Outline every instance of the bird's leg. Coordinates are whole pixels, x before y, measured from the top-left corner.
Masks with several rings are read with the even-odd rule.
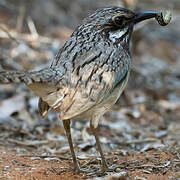
[[[72,140],[70,129],[70,120],[63,120],[63,125],[66,132],[66,134],[68,141],[72,157],[74,166],[74,169],[75,173],[79,173],[83,172],[90,173],[91,171],[84,169],[80,169],[79,164],[78,162],[75,154],[73,145]]]
[[[70,127],[70,120],[63,120],[63,125],[66,132],[66,134],[68,141],[72,157],[74,165],[74,171],[77,173],[81,172],[77,159],[75,154],[73,145],[71,136]]]
[[[113,169],[109,168],[107,164],[102,150],[98,135],[97,134],[97,128],[94,127],[93,123],[93,119],[91,119],[90,124],[90,128],[95,138],[97,147],[98,147],[98,151],[99,151],[101,157],[102,167],[102,171],[104,172],[109,171],[113,171]]]

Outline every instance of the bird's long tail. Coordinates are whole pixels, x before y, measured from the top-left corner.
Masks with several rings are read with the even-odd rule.
[[[0,83],[3,84],[12,83],[16,83],[23,82],[27,84],[30,84],[34,82],[50,82],[53,76],[54,76],[54,72],[52,72],[49,68],[38,71],[31,72],[29,71],[4,71],[6,70],[0,71]]]

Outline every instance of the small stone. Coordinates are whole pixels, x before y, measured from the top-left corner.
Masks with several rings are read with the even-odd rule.
[[[15,171],[20,171],[22,169],[18,168],[15,168]]]
[[[176,172],[175,175],[178,180],[180,180],[180,172]]]
[[[118,173],[122,170],[120,168],[116,168],[115,172],[116,171]]]
[[[42,158],[38,157],[31,157],[31,160],[40,160]]]
[[[133,179],[138,180],[146,180],[146,178],[137,176]]]
[[[108,177],[108,180],[129,180],[128,173],[125,171],[121,171],[123,172],[116,173]]]

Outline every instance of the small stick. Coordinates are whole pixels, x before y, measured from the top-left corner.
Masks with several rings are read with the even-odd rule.
[[[27,19],[27,23],[30,31],[32,35],[36,40],[39,36],[34,23],[31,17],[29,16]]]
[[[18,44],[19,44],[18,40],[13,37],[8,31],[9,30],[7,30],[1,25],[0,24],[0,29],[7,34],[8,38],[14,41]]]
[[[23,24],[25,13],[25,8],[24,4],[21,4],[19,8],[19,16],[18,14],[16,29],[18,33],[19,31],[19,34],[22,30]]]
[[[72,158],[63,157],[65,156],[53,155],[19,155],[22,157],[33,157],[46,158],[58,158],[64,160],[68,160]]]
[[[169,161],[168,161],[163,165],[159,165],[159,166],[147,164],[138,166],[135,166],[127,167],[128,169],[131,168],[155,168],[155,169],[168,167],[169,166],[171,162]]]
[[[156,142],[157,140],[158,139],[148,138],[147,139],[139,140],[132,140],[125,142],[115,142],[116,144],[125,145],[136,144],[147,143]]]

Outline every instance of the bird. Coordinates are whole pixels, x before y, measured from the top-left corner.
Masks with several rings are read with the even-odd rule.
[[[155,18],[162,25],[167,25],[170,20],[170,15],[165,16],[156,12],[136,12],[120,7],[106,7],[97,10],[84,19],[80,25],[76,28],[70,37],[59,51],[53,60],[50,66],[38,71],[8,71],[4,70],[0,71],[0,83],[17,83],[24,82],[27,87],[39,97],[38,108],[41,116],[45,118],[50,110],[59,113],[59,120],[62,120],[68,141],[74,166],[75,173],[86,172],[86,170],[80,168],[74,149],[71,135],[70,126],[71,120],[78,120],[85,119],[90,120],[90,128],[95,138],[98,151],[101,157],[101,170],[103,173],[112,169],[107,164],[100,143],[97,132],[97,128],[101,117],[108,111],[109,111],[118,99],[125,88],[130,74],[131,64],[130,41],[134,26],[138,23],[151,18]]]

